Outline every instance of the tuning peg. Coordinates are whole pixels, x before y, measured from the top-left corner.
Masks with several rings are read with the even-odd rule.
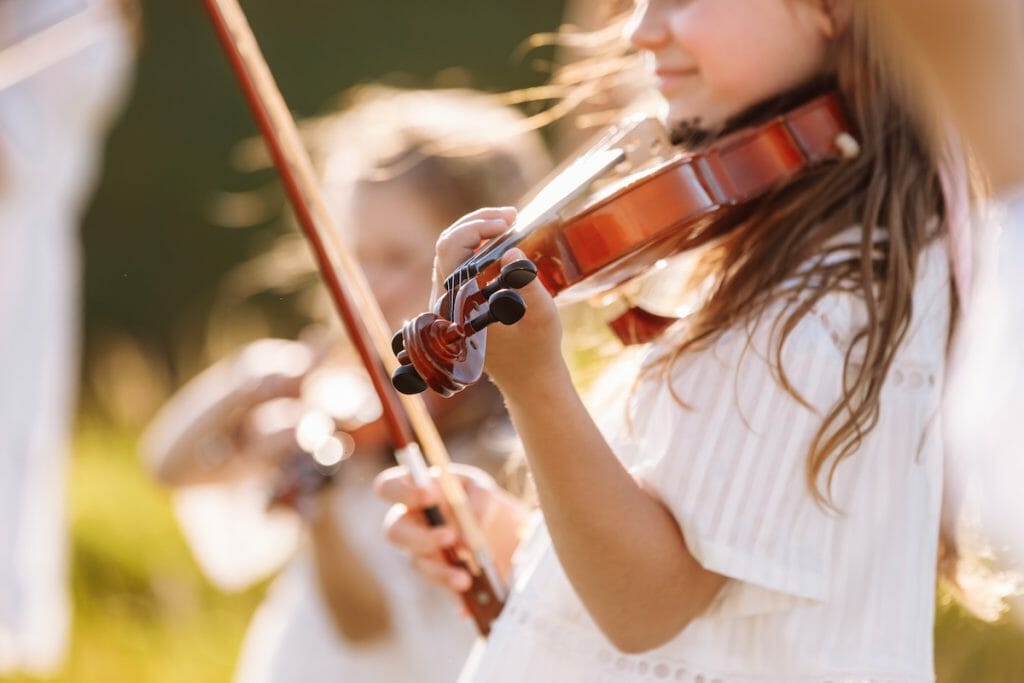
[[[411,395],[421,393],[427,389],[427,384],[412,365],[401,365],[396,369],[392,375],[392,383],[396,390],[404,394]]]
[[[498,277],[481,289],[481,294],[488,298],[499,290],[510,289],[519,289],[530,283],[537,275],[537,268],[532,262],[526,259],[521,259],[503,266]]]
[[[488,300],[488,311],[471,319],[469,323],[474,332],[478,332],[491,324],[498,322],[507,325],[513,324],[521,319],[526,311],[526,305],[521,295],[516,291],[509,289],[505,289],[492,294]]]
[[[393,336],[391,340],[391,348],[394,354],[397,356],[404,350],[404,339],[403,330],[399,329]]]

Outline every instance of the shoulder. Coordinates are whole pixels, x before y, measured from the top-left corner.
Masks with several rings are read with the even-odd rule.
[[[768,377],[774,377],[776,384],[787,385],[801,393],[800,383],[820,387],[822,378],[840,378],[849,359],[856,363],[857,347],[872,325],[863,293],[854,289],[835,289],[809,299],[798,295],[773,299],[755,315],[718,332],[711,340],[682,351],[688,331],[686,320],[669,330],[650,350],[640,372],[643,378],[671,378],[672,387],[678,388],[717,375],[739,381],[744,392],[755,382],[764,383]],[[946,239],[935,239],[922,250],[918,260],[909,327],[897,353],[897,359],[934,364],[943,362],[948,337],[951,303],[951,282]],[[843,243],[823,254],[822,259],[843,258]],[[835,379],[835,394],[841,391],[842,379]],[[848,249],[860,249],[850,241]]]

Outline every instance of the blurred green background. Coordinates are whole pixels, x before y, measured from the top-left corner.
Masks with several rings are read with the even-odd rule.
[[[280,226],[274,197],[264,204],[239,194],[266,186],[272,175],[237,172],[230,164],[230,154],[239,142],[256,132],[199,0],[143,2],[144,35],[133,95],[109,143],[105,174],[82,229],[86,262],[86,400],[92,403],[102,391],[89,371],[96,357],[106,355],[109,345],[126,332],[148,352],[167,363],[175,381],[188,374],[201,353],[201,334],[221,277],[230,267],[243,261]],[[350,86],[383,78],[396,83],[428,87],[436,82],[468,82],[494,91],[538,83],[544,76],[513,54],[530,34],[554,29],[559,24],[563,3],[532,0],[510,3],[494,0],[413,2],[398,0],[354,3],[331,0],[254,0],[242,3],[290,108],[300,117],[322,112],[338,94]],[[255,227],[234,231],[221,225],[243,217]]]
[[[167,494],[148,480],[138,463],[137,433],[166,394],[233,343],[258,334],[291,334],[298,324],[283,301],[263,300],[258,314],[219,305],[218,282],[234,266],[245,261],[283,228],[280,204],[269,173],[241,173],[231,165],[232,150],[255,131],[198,0],[143,1],[144,35],[132,97],[109,141],[104,175],[82,228],[85,260],[85,360],[82,367],[82,397],[70,477],[75,618],[71,651],[56,681],[149,682],[220,682],[229,680],[244,628],[264,588],[233,595],[220,594],[202,578],[188,554],[171,514]],[[336,0],[252,0],[243,3],[291,108],[301,117],[321,112],[346,87],[381,78],[406,85],[469,84],[493,91],[540,83],[545,74],[513,55],[524,37],[557,27],[564,2],[475,0],[343,2]],[[1001,683],[1024,681],[1024,639],[1009,621],[989,626],[963,616],[956,607],[941,607],[935,648],[940,682]]]

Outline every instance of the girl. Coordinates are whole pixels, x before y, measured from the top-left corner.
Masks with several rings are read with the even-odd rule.
[[[487,643],[481,644],[464,669],[463,680],[805,682],[933,680],[931,639],[942,475],[936,409],[942,384],[951,294],[943,240],[945,206],[935,156],[909,114],[897,76],[889,71],[864,4],[843,0],[645,0],[637,5],[629,34],[656,79],[671,124],[685,127],[688,139],[710,138],[793,105],[824,88],[835,87],[844,98],[861,143],[860,156],[816,171],[762,200],[750,219],[701,255],[693,286],[700,308],[654,343],[639,370],[639,381],[615,420],[597,425],[575,390],[558,349],[561,332],[552,302],[537,282],[523,290],[529,312],[519,324],[489,332],[487,370],[502,392],[526,450],[544,519],[517,550],[513,592]],[[396,504],[388,537],[411,553],[423,574],[454,589],[465,588],[468,576],[441,563],[438,553],[452,532],[427,528],[409,511],[437,500],[436,492],[415,488],[400,470],[379,477],[378,492]],[[483,209],[456,222],[437,243],[436,280],[515,220],[513,209]],[[496,500],[481,506],[487,518],[523,519],[525,510]]]
[[[236,589],[257,578],[251,568],[272,551],[290,518],[263,514],[265,496],[232,495],[266,484],[279,489],[294,475],[304,416],[311,406],[349,414],[357,455],[343,463],[332,485],[302,494],[295,503],[310,541],[274,584],[247,633],[235,679],[243,683],[302,681],[450,682],[456,674],[472,642],[472,626],[454,619],[441,590],[418,581],[400,555],[378,538],[385,507],[372,495],[371,478],[392,460],[381,424],[356,425],[371,421],[376,398],[361,372],[334,363],[318,367],[315,351],[298,341],[263,339],[206,370],[172,398],[157,417],[144,439],[150,465],[161,482],[179,489],[178,512],[191,544],[209,572]],[[468,91],[405,91],[375,85],[354,91],[347,111],[312,125],[330,205],[361,261],[369,283],[390,323],[396,326],[427,298],[434,243],[443,226],[475,205],[518,198],[548,170],[547,158],[538,136],[525,130],[522,117],[485,95]],[[514,442],[496,390],[483,384],[457,402],[436,402],[434,416],[454,457],[497,472]],[[262,282],[294,278],[296,268],[279,248],[263,264]],[[258,521],[247,526],[244,502],[255,497],[259,506]]]

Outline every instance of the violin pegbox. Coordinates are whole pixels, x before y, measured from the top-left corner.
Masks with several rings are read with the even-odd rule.
[[[447,290],[432,312],[424,313],[406,322],[392,340],[392,348],[401,364],[392,375],[392,383],[398,391],[408,394],[420,393],[428,387],[443,396],[449,396],[479,380],[483,372],[483,361],[486,348],[485,328],[495,323],[510,325],[519,321],[527,311],[525,301],[516,290],[526,286],[536,278],[537,268],[531,261],[523,259],[506,265],[481,288],[478,277],[448,279],[446,283]]]

